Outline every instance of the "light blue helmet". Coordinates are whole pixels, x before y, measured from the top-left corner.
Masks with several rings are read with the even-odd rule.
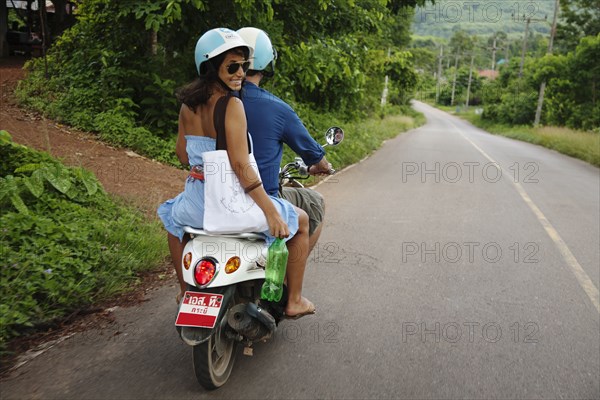
[[[203,63],[227,51],[237,47],[247,47],[249,54],[249,58],[251,59],[253,55],[253,47],[249,45],[233,30],[226,28],[215,28],[204,33],[199,39],[196,45],[195,52],[195,61],[198,74],[203,75],[201,72],[201,67]]]
[[[275,61],[277,57],[277,53],[271,42],[269,37],[266,32],[257,28],[250,27],[246,27],[238,30],[237,32],[246,43],[254,49],[254,56],[249,60],[251,61],[249,69],[253,70],[262,71],[266,69],[270,64],[273,72],[274,69]]]

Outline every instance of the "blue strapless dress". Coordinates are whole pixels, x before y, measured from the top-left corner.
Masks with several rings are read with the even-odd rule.
[[[182,240],[184,234],[183,227],[187,226],[202,229],[204,210],[204,181],[187,178],[184,191],[174,198],[166,201],[158,207],[157,213],[168,232]],[[190,165],[203,165],[202,153],[216,150],[216,140],[209,137],[190,135],[186,135],[186,149],[189,159]],[[285,200],[273,196],[269,196],[288,226],[290,233],[288,240],[298,231],[298,216],[293,205]],[[275,239],[266,231],[262,232],[266,237],[268,245]]]

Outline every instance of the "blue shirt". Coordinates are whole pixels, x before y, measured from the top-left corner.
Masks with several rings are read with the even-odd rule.
[[[293,109],[285,102],[271,93],[250,82],[245,82],[241,93],[247,119],[248,128],[253,140],[253,150],[265,191],[270,195],[277,195],[279,187],[279,181],[278,176],[283,153],[283,143],[287,144],[295,153],[299,155],[308,166],[318,163],[323,158],[325,151],[311,136]]]

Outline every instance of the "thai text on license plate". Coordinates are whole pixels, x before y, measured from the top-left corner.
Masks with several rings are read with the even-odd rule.
[[[222,304],[223,295],[221,294],[194,292],[187,291],[184,295],[177,317],[175,324],[177,326],[212,328],[214,327]]]

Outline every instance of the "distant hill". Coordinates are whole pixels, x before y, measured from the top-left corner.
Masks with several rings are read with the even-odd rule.
[[[544,34],[549,34],[554,11],[555,0],[516,1],[506,0],[464,0],[460,1],[436,0],[436,5],[429,4],[425,7],[417,7],[413,23],[413,33],[420,36],[430,36],[450,38],[454,31],[461,29],[475,35],[491,36],[495,32],[502,31],[511,36],[521,35],[525,28],[525,22],[526,18],[543,19],[547,16],[547,22],[531,22],[530,30]]]

